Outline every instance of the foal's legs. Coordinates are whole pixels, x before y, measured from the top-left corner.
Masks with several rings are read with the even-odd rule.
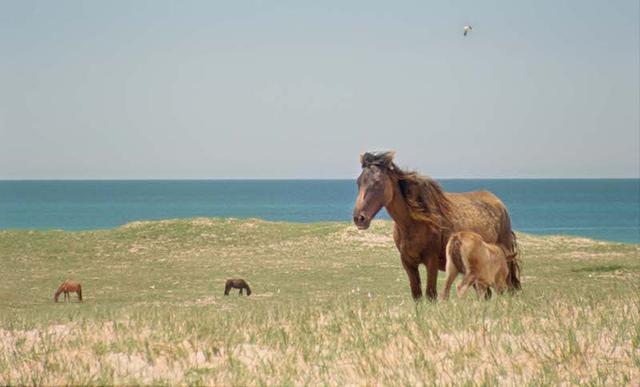
[[[475,281],[475,283],[476,291],[479,297],[483,296],[485,300],[489,300],[490,299],[492,294],[491,291],[488,286],[487,286],[483,283],[479,281]]]
[[[444,288],[440,298],[443,301],[448,299],[450,294],[450,290],[453,282],[458,275],[458,271],[454,263],[450,260],[448,260],[446,266],[446,278]]]
[[[243,295],[243,288],[241,287],[239,291],[239,294],[242,295]]]
[[[457,286],[458,296],[460,298],[462,298],[470,286],[474,283],[476,279],[474,275],[469,273],[467,273],[464,277],[461,283]]]
[[[506,282],[506,278],[498,278],[495,285],[495,288],[498,294],[503,294],[505,290],[507,287]]]

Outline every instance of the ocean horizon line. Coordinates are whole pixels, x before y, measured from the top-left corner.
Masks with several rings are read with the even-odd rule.
[[[355,181],[357,177],[349,178],[71,178],[15,179],[14,178],[8,179],[0,178],[0,182],[72,182],[76,181],[83,182],[98,182],[102,181],[106,182],[127,181],[147,181],[151,182],[156,181],[235,181],[303,181]],[[426,175],[435,180],[457,180],[461,181],[484,180],[524,180],[531,181],[570,180],[587,181],[591,180],[595,181],[600,180],[640,180],[640,177],[441,177]]]

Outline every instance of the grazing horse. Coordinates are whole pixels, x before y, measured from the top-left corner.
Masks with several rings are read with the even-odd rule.
[[[458,193],[445,193],[435,181],[418,173],[401,170],[393,161],[394,152],[384,152],[372,153],[367,152],[361,155],[360,160],[363,170],[357,180],[359,190],[353,213],[353,221],[358,228],[363,230],[368,228],[371,221],[384,206],[394,222],[394,241],[400,253],[401,261],[408,277],[413,298],[417,300],[422,297],[419,264],[425,264],[427,268],[427,281],[426,292],[429,299],[434,300],[438,297],[436,287],[438,270],[445,270],[446,260],[445,247],[450,235],[458,231],[473,231],[481,235],[485,242],[499,244],[511,252],[517,253],[516,235],[512,232],[510,217],[504,204],[492,193],[485,191]],[[515,259],[509,262],[508,288],[520,290],[519,267]]]
[[[464,273],[464,278],[458,286],[458,296],[462,297],[469,287],[473,285],[479,295],[483,295],[488,300],[491,296],[491,286],[500,294],[507,288],[508,266],[508,261],[515,259],[515,253],[505,251],[504,247],[499,245],[486,243],[478,233],[467,231],[453,233],[448,242],[446,248],[446,281],[441,299],[446,300],[449,296],[451,285],[459,273]]]
[[[61,284],[57,290],[54,295],[54,301],[58,303],[59,294],[64,293],[64,301],[70,300],[69,292],[76,292],[78,296],[79,301],[82,302],[82,293],[81,284],[77,282],[66,280]]]
[[[229,279],[226,281],[224,295],[227,296],[232,288],[240,289],[239,294],[241,295],[243,294],[243,290],[246,289],[247,296],[251,295],[251,290],[248,284],[245,280],[241,279]]]

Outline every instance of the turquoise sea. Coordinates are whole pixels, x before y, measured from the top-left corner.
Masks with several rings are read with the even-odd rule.
[[[84,181],[0,181],[0,229],[50,229],[81,230],[111,228],[136,220],[153,220],[173,218],[212,217],[262,218],[268,220],[302,222],[337,221],[349,222],[356,194],[355,180],[198,180]],[[447,191],[464,191],[486,189],[496,193],[508,206],[515,230],[538,234],[557,234],[576,235],[605,240],[640,243],[640,179],[543,179],[449,180],[439,180]],[[384,212],[378,217],[389,218]]]

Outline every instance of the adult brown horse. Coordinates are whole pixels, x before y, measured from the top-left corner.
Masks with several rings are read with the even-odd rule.
[[[66,302],[67,300],[71,301],[70,293],[76,292],[78,296],[79,301],[82,302],[82,289],[80,283],[68,280],[65,280],[58,288],[54,295],[54,301],[58,303],[59,294],[64,293],[64,301]]]
[[[436,289],[438,270],[445,271],[446,261],[446,246],[449,236],[455,231],[473,231],[481,235],[487,243],[500,244],[513,253],[517,253],[516,237],[511,228],[511,221],[505,205],[492,193],[485,191],[458,193],[445,193],[435,181],[415,172],[402,171],[393,161],[394,152],[383,152],[371,153],[367,152],[361,155],[362,172],[357,180],[359,191],[353,214],[353,221],[359,229],[363,230],[368,228],[372,220],[383,206],[394,221],[394,239],[410,283],[411,291],[414,299],[419,299],[422,295],[419,265],[424,263],[427,268],[427,297],[434,300],[438,297]],[[519,267],[515,258],[509,265],[508,286],[511,290],[520,289]]]

